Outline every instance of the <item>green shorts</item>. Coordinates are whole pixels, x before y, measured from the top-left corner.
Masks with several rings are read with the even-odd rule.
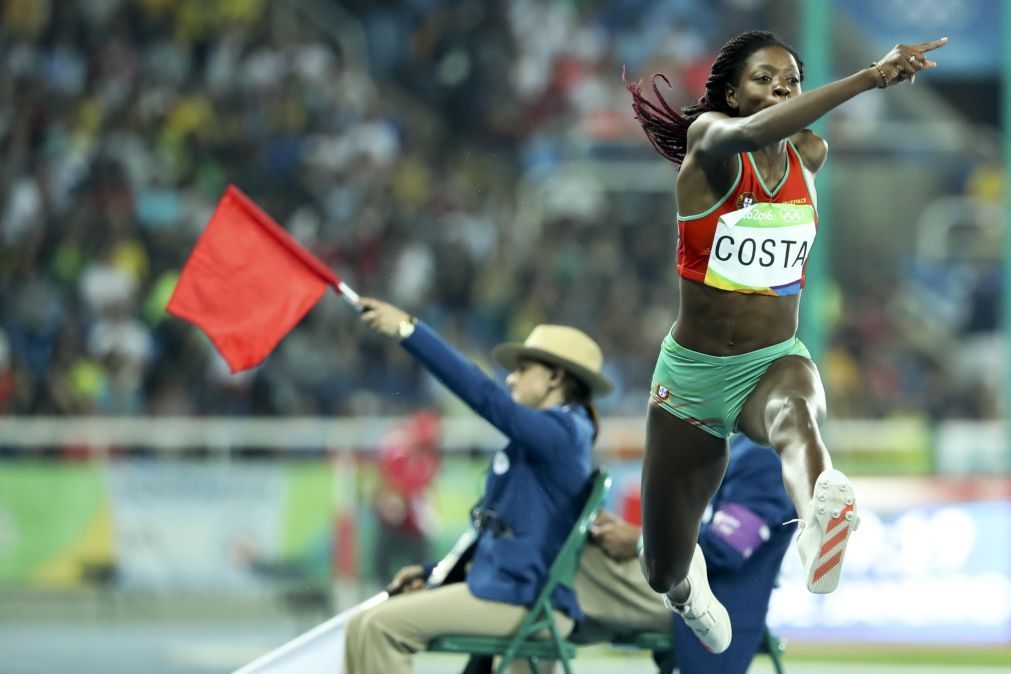
[[[676,343],[670,332],[663,341],[653,377],[650,395],[650,401],[671,414],[690,423],[715,436],[726,438],[736,431],[738,418],[745,402],[773,362],[784,356],[797,355],[810,359],[810,353],[801,341],[795,337],[787,341],[742,354],[730,356],[715,356],[690,350]]]

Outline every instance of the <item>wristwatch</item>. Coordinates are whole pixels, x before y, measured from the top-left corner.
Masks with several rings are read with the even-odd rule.
[[[397,329],[398,337],[402,340],[409,338],[415,330],[417,318],[412,316],[400,322]]]

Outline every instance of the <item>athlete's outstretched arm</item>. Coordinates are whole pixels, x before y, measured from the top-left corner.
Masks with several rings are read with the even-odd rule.
[[[730,156],[743,152],[756,150],[789,137],[805,128],[836,107],[865,91],[910,79],[919,71],[936,67],[937,63],[925,57],[923,53],[939,48],[947,42],[947,37],[935,41],[913,45],[897,45],[874,66],[867,67],[856,73],[745,117],[731,117],[719,112],[707,112],[700,116],[688,129],[688,152],[711,157]]]

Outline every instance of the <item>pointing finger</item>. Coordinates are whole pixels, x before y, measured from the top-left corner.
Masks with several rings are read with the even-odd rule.
[[[914,45],[913,48],[920,52],[933,50],[942,47],[947,43],[948,39],[946,36],[928,43],[922,43],[918,45]]]

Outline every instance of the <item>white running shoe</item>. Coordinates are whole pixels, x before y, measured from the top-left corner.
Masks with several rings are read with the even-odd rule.
[[[844,555],[850,534],[857,529],[860,519],[856,511],[854,492],[849,479],[840,471],[832,469],[824,471],[818,478],[807,519],[800,522],[801,530],[797,540],[797,545],[807,577],[807,588],[811,593],[826,594],[835,590],[839,582]]]
[[[721,653],[729,647],[732,637],[732,631],[728,612],[712,592],[708,580],[706,563],[701,549],[697,544],[689,570],[688,578],[690,593],[688,600],[682,605],[675,605],[666,593],[663,597],[664,604],[670,610],[680,615],[688,626],[695,634],[706,649],[715,654]]]

